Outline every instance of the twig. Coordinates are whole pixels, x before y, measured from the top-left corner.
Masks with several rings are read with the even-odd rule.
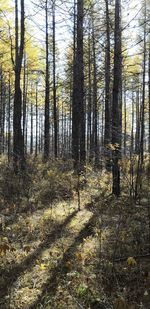
[[[127,261],[127,260],[129,256],[125,257],[122,257],[114,259],[113,263],[114,261],[115,263],[118,262],[122,262]],[[150,254],[146,254],[144,255],[136,255],[132,257],[136,259],[141,258],[149,258],[150,256]]]

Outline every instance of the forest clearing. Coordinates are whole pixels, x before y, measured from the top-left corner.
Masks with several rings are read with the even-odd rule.
[[[150,0],[36,0],[0,0],[0,309],[150,309]]]

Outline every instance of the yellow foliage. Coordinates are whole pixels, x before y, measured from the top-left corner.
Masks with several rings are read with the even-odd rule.
[[[117,150],[119,148],[119,144],[117,143],[114,144],[110,143],[107,145],[107,148],[113,151]]]
[[[10,10],[10,0],[1,0],[1,11],[6,11]]]
[[[40,265],[40,271],[42,271],[46,270],[47,266],[46,264],[42,263]]]
[[[138,263],[136,261],[133,257],[129,257],[127,260],[128,267],[129,266],[134,266]]]
[[[53,171],[50,170],[48,171],[47,172],[48,177],[52,177],[54,175]]]

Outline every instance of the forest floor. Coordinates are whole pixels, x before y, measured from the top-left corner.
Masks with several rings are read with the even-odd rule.
[[[78,308],[101,309],[134,309],[141,308],[150,309],[150,261],[148,237],[147,200],[143,199],[138,205],[133,205],[126,195],[117,200],[103,189],[104,185],[108,190],[107,182],[111,182],[108,176],[104,181],[104,174],[98,174],[93,174],[89,182],[80,191],[80,211],[78,211],[79,195],[75,192],[71,198],[59,201],[53,201],[48,207],[35,209],[24,212],[15,213],[15,216],[9,215],[8,209],[3,209],[2,216],[7,218],[3,224],[2,232],[3,236],[0,248],[0,309],[31,309],[35,308],[56,309],[74,309]]]

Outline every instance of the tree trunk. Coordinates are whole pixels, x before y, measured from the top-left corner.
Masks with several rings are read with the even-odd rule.
[[[117,196],[121,195],[120,194],[120,168],[119,164],[120,152],[121,145],[120,144],[120,116],[121,118],[120,111],[120,104],[119,100],[121,99],[120,93],[121,71],[121,18],[120,11],[121,9],[120,4],[120,0],[116,0],[115,3],[115,30],[114,37],[115,41],[114,52],[114,71],[113,92],[112,113],[112,144],[114,148],[113,153],[113,164],[112,171],[113,181],[113,185],[112,192]]]
[[[32,156],[33,152],[33,102],[31,102],[30,107],[30,117],[31,125],[30,140],[30,153]],[[32,92],[32,89],[31,90]]]
[[[143,164],[144,158],[144,144],[145,128],[145,86],[146,70],[146,4],[145,2],[145,7],[144,30],[144,51],[143,68],[143,83],[142,88],[143,86],[142,93],[142,98],[141,115],[141,134],[140,147],[141,163],[142,164]]]
[[[35,156],[37,156],[38,148],[38,82],[36,82],[36,134],[35,149]]]
[[[19,31],[18,26],[18,0],[16,0],[15,3],[15,12],[16,16],[15,21],[15,40],[16,44],[15,49],[16,47],[15,62],[15,85],[14,104],[13,125],[13,153],[14,169],[16,173],[21,169],[25,168],[24,167],[25,160],[24,155],[24,146],[22,130],[21,126],[22,110],[22,95],[20,83],[21,77],[21,70],[23,57],[24,49],[24,36],[25,32],[24,19],[25,19],[24,12],[24,0],[21,0],[21,22],[20,47],[18,43],[19,41],[18,35]]]
[[[50,127],[49,120],[49,83],[49,41],[48,43],[49,39],[48,24],[48,0],[46,0],[45,5],[45,14],[46,32],[46,69],[45,86],[45,113],[44,130],[44,160],[46,160],[47,161],[49,157],[49,125]]]
[[[56,93],[56,51],[55,32],[56,28],[55,23],[55,0],[53,0],[52,9],[53,27],[53,98],[54,116],[54,154],[56,159],[58,155],[58,140],[57,142],[58,136],[58,129],[57,114],[57,110]]]
[[[94,143],[95,162],[95,166],[99,165],[98,164],[98,159],[99,161],[98,154],[98,131],[98,114],[97,97],[97,74],[96,57],[96,49],[94,27],[94,23],[92,20],[92,31],[93,55],[93,125]]]
[[[149,85],[149,91],[148,89],[149,93],[149,95],[148,93],[149,97],[149,140],[148,145],[149,153],[150,155],[150,41],[149,44],[149,67],[148,71]]]
[[[72,124],[73,128],[72,129],[72,141],[74,165],[75,168],[77,168],[79,163],[80,163],[80,167],[83,168],[85,161],[86,157],[85,146],[85,108],[84,103],[85,105],[84,98],[84,85],[83,62],[83,0],[78,0],[77,3],[77,45],[75,54],[74,65],[74,74],[73,97],[73,105]]]
[[[109,171],[110,167],[110,150],[108,146],[111,142],[111,111],[110,92],[110,28],[109,15],[109,11],[108,0],[105,0],[106,8],[106,42],[105,61],[105,122],[104,141],[105,153],[108,159],[107,159],[106,163],[106,167]]]
[[[91,146],[92,129],[91,127],[92,123],[91,119],[92,107],[92,87],[91,82],[92,84],[91,77],[91,33],[90,24],[89,27],[88,44],[88,106],[87,110],[88,114],[87,121],[88,121],[87,126],[87,148],[90,160],[92,156],[91,149],[92,151]]]
[[[10,123],[11,119],[11,86],[10,75],[10,71],[9,73],[9,82],[8,97],[8,162],[10,161],[11,151],[11,121]]]
[[[126,81],[124,81],[124,156],[126,156],[126,148],[127,134],[127,108],[126,104],[127,106],[126,101]]]

